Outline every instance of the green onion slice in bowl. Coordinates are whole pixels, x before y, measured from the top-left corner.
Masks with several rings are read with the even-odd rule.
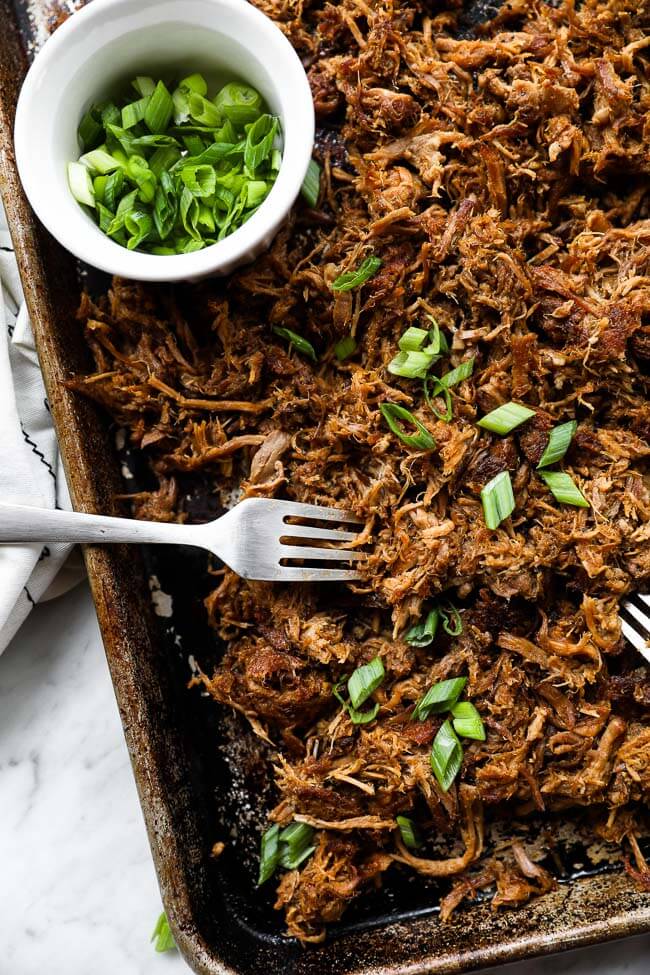
[[[101,230],[118,243],[130,249],[161,255],[185,254],[205,248],[238,230],[266,200],[277,178],[281,163],[279,119],[269,113],[259,92],[249,85],[230,81],[210,98],[208,82],[197,72],[170,87],[161,80],[137,75],[124,97],[90,106],[79,124],[78,136],[82,154],[68,166],[68,181],[72,195],[92,215]],[[313,169],[309,176],[312,195],[316,191]],[[98,179],[120,173],[109,183]]]

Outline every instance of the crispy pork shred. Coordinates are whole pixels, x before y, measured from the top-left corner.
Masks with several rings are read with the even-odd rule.
[[[217,502],[227,491],[353,508],[365,521],[364,581],[344,587],[246,583],[224,569],[207,604],[208,618],[228,646],[216,670],[197,679],[220,705],[237,709],[272,746],[278,804],[269,818],[283,825],[294,819],[316,826],[315,853],[300,869],[279,874],[278,898],[290,935],[316,942],[354,899],[380,884],[385,872],[412,871],[442,880],[443,917],[480,890],[494,890],[493,907],[518,905],[554,887],[553,877],[518,840],[497,855],[486,843],[493,824],[535,814],[561,822],[585,816],[598,837],[621,844],[632,875],[647,888],[649,872],[638,842],[650,793],[650,679],[643,659],[622,644],[618,604],[630,589],[650,590],[650,219],[647,176],[650,156],[649,9],[640,0],[508,0],[491,22],[474,27],[459,0],[256,1],[294,43],[310,75],[318,122],[316,156],[324,170],[318,208],[299,203],[267,255],[234,276],[181,288],[144,287],[118,279],[99,301],[85,296],[79,313],[96,366],[72,385],[104,406],[146,456],[158,487],[133,498],[135,515],[170,520],[190,517],[184,498],[201,490]],[[434,682],[462,675],[487,729],[487,741],[468,743],[460,776],[445,795],[431,773],[428,753],[441,720],[410,721],[413,705]],[[407,325],[429,328],[433,315],[451,345],[447,369],[475,355],[474,375],[453,390],[453,421],[441,422],[426,406],[421,381],[396,378],[386,368]],[[590,503],[587,509],[558,504],[534,471],[553,425],[574,419],[579,427],[563,463]],[[376,721],[354,726],[332,695],[332,685],[378,655],[386,670]],[[410,647],[403,636],[443,594],[461,608],[463,632],[457,639],[440,632],[431,647]],[[436,451],[417,452],[389,433],[378,407],[389,401],[409,408],[437,441]],[[492,532],[485,527],[479,493],[488,480],[508,469],[517,503],[513,516]],[[504,438],[480,430],[476,419],[511,399],[535,409],[535,417]],[[383,263],[360,289],[334,292],[331,283],[371,254]],[[399,813],[415,819],[426,845],[407,850],[394,823]],[[312,342],[319,361],[309,361],[272,330],[286,327]],[[352,333],[358,350],[341,363],[333,346]]]

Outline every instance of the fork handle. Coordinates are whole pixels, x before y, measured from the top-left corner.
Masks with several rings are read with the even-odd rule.
[[[45,509],[0,503],[0,542],[11,543],[42,542],[57,542],[86,544],[101,543],[148,543],[200,545],[195,526],[143,521],[132,519],[101,516],[61,510]]]

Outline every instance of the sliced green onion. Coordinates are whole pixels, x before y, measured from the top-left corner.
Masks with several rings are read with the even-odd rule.
[[[451,370],[441,377],[425,377],[424,384],[424,394],[426,403],[438,419],[444,422],[450,422],[453,415],[451,396],[449,390],[472,375],[476,357],[472,357]],[[434,400],[437,396],[442,396],[445,402],[445,413],[439,411],[435,405]],[[438,341],[433,343],[434,347],[442,348],[442,343],[444,338],[438,328]],[[433,391],[429,390],[429,382],[434,382]]]
[[[107,208],[114,212],[116,208],[124,187],[124,170],[120,169],[106,177],[104,193],[104,202]]]
[[[421,647],[429,646],[434,640],[437,630],[440,616],[437,608],[433,608],[427,615],[425,620],[409,629],[405,636],[405,642],[412,646]]]
[[[390,373],[405,378],[420,378],[424,377],[436,358],[425,351],[418,351],[414,350],[401,352],[391,360],[387,368]]]
[[[132,128],[140,122],[144,120],[147,107],[149,106],[150,97],[143,97],[137,101],[127,105],[122,109],[121,116],[121,122],[122,128],[127,129]]]
[[[179,207],[181,222],[188,235],[197,242],[201,242],[201,235],[198,229],[198,221],[200,214],[200,208],[197,200],[187,187],[183,187],[180,199],[180,207]]]
[[[230,120],[226,119],[220,129],[215,134],[215,141],[220,142],[234,144],[238,142],[238,138],[237,131]]]
[[[558,502],[578,507],[589,508],[590,504],[574,482],[570,475],[564,472],[554,472],[540,471],[539,475],[547,485]]]
[[[246,184],[247,196],[246,206],[249,208],[254,207],[258,207],[266,197],[269,191],[269,186],[264,180],[252,180]]]
[[[515,508],[515,502],[510,475],[508,471],[503,471],[494,477],[481,491],[481,498],[486,524],[489,529],[494,530],[507,518],[511,515]]]
[[[88,168],[84,165],[80,163],[68,163],[68,180],[71,192],[75,199],[80,203],[91,207],[95,207],[95,199],[93,183]]]
[[[315,160],[311,159],[301,189],[301,194],[310,207],[313,208],[317,207],[320,192],[321,167]]]
[[[195,164],[196,165],[210,165],[215,167],[218,179],[223,179],[224,175],[220,168],[216,167],[215,165],[229,155],[233,147],[231,144],[218,142],[210,145],[206,148],[203,147],[203,142],[197,137],[187,137],[184,140],[189,152],[197,151],[194,155],[184,158],[181,165]],[[199,141],[194,145],[194,138]]]
[[[472,376],[475,360],[475,356],[461,363],[461,364],[438,379],[437,382],[443,389],[449,389]]]
[[[462,620],[458,611],[450,602],[443,607],[440,607],[439,612],[443,622],[443,630],[452,637],[456,637],[462,634],[463,630],[463,625]]]
[[[357,725],[369,723],[376,718],[380,707],[379,703],[375,702],[369,709],[363,711],[356,709],[350,705],[348,709],[349,716],[353,724]]]
[[[281,859],[280,864],[284,868],[290,870],[296,869],[307,859],[312,855],[316,848],[314,844],[305,848],[293,856],[287,853],[284,854]]]
[[[154,945],[155,951],[161,953],[174,950],[176,946],[165,912],[163,912],[158,919],[150,940]]]
[[[286,869],[295,869],[314,852],[315,848],[313,844],[314,828],[304,823],[293,822],[279,833],[280,852],[279,864]]]
[[[201,158],[205,152],[207,152],[204,141],[197,135],[193,135],[189,135],[183,136],[183,141],[186,148],[191,155],[193,161],[200,164],[206,162],[212,162],[213,160],[208,160]]]
[[[163,171],[169,173],[181,159],[181,152],[178,148],[171,146],[166,147],[161,147],[155,150],[148,161],[150,170],[154,173],[155,177],[159,180]]]
[[[208,85],[203,75],[199,73],[195,73],[181,80],[179,87],[195,93],[205,97],[208,93]]]
[[[153,216],[156,230],[161,240],[165,240],[172,233],[178,214],[178,202],[172,180],[168,172],[162,171],[154,200]]]
[[[118,229],[123,229],[126,213],[131,212],[137,205],[137,190],[130,194],[125,194],[120,198],[113,216],[113,222],[116,226],[111,225],[106,232],[111,235]],[[126,239],[123,244],[126,246]]]
[[[221,127],[218,125],[205,125],[191,120],[187,123],[184,123],[179,126],[174,126],[170,131],[176,137],[184,138],[188,134],[195,135],[202,140],[203,147],[205,148],[213,141],[225,141],[220,138]],[[212,107],[209,111],[214,111],[214,107],[211,102],[207,102]]]
[[[239,191],[239,195],[226,216],[220,228],[218,239],[221,240],[234,228],[240,224],[242,219],[241,215],[243,212],[247,197],[245,184]],[[306,350],[308,346],[312,345],[305,340],[301,340],[301,344],[294,343],[304,354],[311,355]],[[291,332],[287,328],[284,332]],[[296,335],[292,331],[289,335]]]
[[[355,271],[351,271],[345,272],[336,278],[332,284],[331,289],[336,292],[350,291],[366,283],[369,279],[373,277],[382,265],[381,259],[375,256],[368,256]]]
[[[484,741],[486,737],[485,727],[478,711],[472,703],[466,701],[456,703],[451,709],[453,725],[455,732],[460,736],[475,740]]]
[[[216,174],[214,168],[208,165],[184,165],[180,170],[180,177],[182,181],[194,196],[202,198],[210,197],[214,194],[216,187]]]
[[[177,127],[188,121],[190,117],[189,98],[189,90],[179,85],[172,93],[172,98],[174,109],[173,121]]]
[[[432,714],[442,713],[450,710],[455,704],[466,685],[467,677],[459,677],[445,680],[437,683],[431,687],[415,706],[410,719],[424,721]]]
[[[450,423],[453,416],[453,409],[451,395],[448,389],[441,387],[439,382],[436,377],[426,376],[424,379],[423,389],[426,403],[437,418],[443,422]],[[434,398],[441,395],[445,402],[445,412],[439,411],[435,405]],[[434,388],[433,392],[429,392],[429,383],[434,381]]]
[[[514,402],[509,402],[496,408],[479,420],[477,425],[482,428],[501,435],[509,433],[535,415],[535,411]]]
[[[99,218],[99,225],[101,230],[106,234],[114,218],[114,214],[96,198],[96,208]],[[106,177],[99,177],[102,179],[106,179]]]
[[[280,121],[265,113],[261,95],[252,87],[236,82],[226,85],[211,102],[205,77],[197,73],[183,79],[172,96],[163,81],[139,75],[132,83],[138,100],[124,96],[118,103],[108,102],[91,106],[80,123],[79,141],[85,153],[76,164],[87,167],[95,183],[79,170],[70,169],[69,177],[81,202],[96,209],[95,220],[101,230],[122,246],[141,249],[155,254],[190,253],[215,243],[242,226],[265,201],[279,173],[283,154],[276,142]],[[168,131],[173,114],[179,125]]]
[[[134,89],[142,98],[151,96],[155,89],[155,82],[153,78],[146,76],[138,76],[132,83]]]
[[[121,115],[120,109],[113,103],[109,102],[102,107],[101,115],[102,123],[106,131],[111,124],[116,125],[120,125]]]
[[[109,123],[106,128],[108,133],[107,140],[107,144],[113,156],[117,158],[116,147],[120,147],[128,157],[136,152],[136,148],[133,141],[134,137],[132,133],[124,129],[118,124]]]
[[[115,140],[111,140],[115,143],[113,147],[111,152],[112,156],[116,159],[121,163],[123,168],[126,168],[128,161],[128,157],[127,155]]]
[[[222,212],[227,215],[230,214],[235,203],[235,196],[230,190],[218,184],[215,193],[215,216],[219,218],[221,217]]]
[[[430,762],[432,770],[442,791],[447,793],[461,768],[463,759],[463,750],[459,740],[450,722],[446,720],[439,730],[433,743],[430,756]]]
[[[243,159],[246,147],[246,141],[239,141],[233,144],[232,145],[227,154],[228,158],[237,159],[237,164],[240,161],[238,157],[241,157],[243,161]],[[240,178],[242,178],[240,174]]]
[[[147,161],[145,157],[134,153],[127,161],[126,172],[127,177],[134,183],[139,184],[144,175],[147,180],[150,178],[151,172]]]
[[[105,189],[108,176],[96,176],[93,180],[93,186],[96,205],[103,204],[105,203]]]
[[[113,219],[105,231],[108,236],[124,246],[126,246],[127,240],[126,236],[124,232],[125,213],[120,213],[118,212]]]
[[[432,327],[429,332],[430,343],[427,350],[436,355],[444,355],[450,350],[445,336],[435,319],[431,316],[428,316],[432,323]]]
[[[199,210],[199,215],[197,223],[199,227],[204,227],[208,233],[214,233],[216,227],[214,217],[212,211],[209,206],[204,203],[200,203]]]
[[[346,683],[345,679],[333,686],[332,693],[335,698],[348,713],[350,719],[353,724],[358,725],[369,723],[375,719],[379,711],[380,705],[376,701],[369,709],[362,711],[354,708],[350,702],[344,698],[341,692]]]
[[[110,133],[117,139],[127,156],[135,155],[141,150],[148,150],[153,148],[170,147],[174,147],[179,148],[178,140],[172,136],[163,134],[136,135],[116,125],[111,125],[109,128]],[[112,155],[118,159],[118,153],[112,149]]]
[[[402,352],[412,352],[421,350],[422,346],[429,336],[429,332],[427,330],[411,326],[403,334],[399,340],[398,344],[399,348]]]
[[[240,193],[246,182],[246,179],[238,166],[233,166],[227,171],[218,171],[217,180],[219,186],[231,191],[233,198]]]
[[[204,97],[194,92],[189,92],[188,97],[188,103],[190,115],[194,120],[204,125],[216,127],[220,125],[222,117],[221,114],[213,103]]]
[[[281,831],[276,823],[264,833],[261,841],[260,862],[258,886],[266,882],[275,872],[278,866],[291,870],[295,869],[309,857],[315,850],[313,843],[314,831],[312,827],[302,823],[294,822]]]
[[[129,236],[127,243],[127,249],[133,250],[150,237],[154,227],[154,223],[150,215],[143,211],[134,211],[125,214],[124,227]]]
[[[274,140],[278,126],[278,119],[269,115],[262,115],[253,123],[248,130],[244,152],[244,161],[246,168],[253,173],[271,155]]]
[[[117,207],[116,213],[116,217],[123,216],[131,210],[135,208],[138,196],[138,190],[136,189],[122,197]]]
[[[118,169],[122,168],[122,163],[112,155],[108,153],[105,149],[97,148],[81,156],[79,162],[86,166],[90,170],[105,175]]]
[[[336,357],[339,361],[344,361],[355,353],[357,349],[357,344],[356,340],[351,334],[336,343],[334,349]]]
[[[214,104],[222,116],[230,120],[234,125],[241,126],[250,123],[254,123],[259,117],[263,109],[263,103],[260,93],[250,86],[236,82],[231,82],[223,87],[214,99]]]
[[[193,238],[189,237],[180,237],[176,239],[177,251],[179,253],[187,254],[202,250],[210,243],[214,243],[213,240],[198,238]]]
[[[102,119],[101,110],[98,106],[93,105],[86,113],[83,117],[78,128],[78,137],[83,150],[88,151],[100,145],[104,138],[104,131]]]
[[[258,879],[258,886],[262,885],[275,873],[280,861],[279,826],[274,823],[263,835],[261,841],[259,874]]]
[[[383,663],[380,657],[376,657],[369,663],[356,669],[348,680],[347,685],[350,700],[354,709],[360,708],[380,685],[384,681],[385,671]]]
[[[171,121],[174,111],[174,105],[171,95],[163,82],[159,81],[149,99],[144,115],[144,122],[151,133],[156,134],[162,134],[166,131]]]
[[[348,709],[350,703],[342,696],[342,691],[346,684],[346,680],[344,679],[332,686],[332,694],[337,701],[341,704],[343,708]]]
[[[537,466],[537,469],[545,468],[550,466],[562,459],[566,453],[577,428],[577,421],[573,420],[557,426],[550,431],[548,443]]]
[[[301,353],[316,363],[317,359],[315,350],[312,344],[301,336],[286,328],[278,326],[273,326],[273,333],[286,340]]]
[[[396,816],[396,822],[400,830],[402,840],[405,846],[410,849],[418,849],[421,845],[421,841],[414,823],[411,819],[405,816]]]
[[[152,135],[134,136],[131,140],[131,145],[136,149],[141,148],[148,149],[155,148],[174,147],[179,148],[178,140],[172,136],[164,134],[150,134]]]
[[[109,227],[107,228],[106,233],[113,241],[126,248],[127,238],[123,228],[123,218],[115,218]]]
[[[429,451],[435,449],[436,442],[425,426],[408,410],[396,404],[385,403],[380,406],[381,413],[392,432],[408,446],[421,451]],[[409,434],[404,431],[404,424],[416,428],[417,433]]]
[[[132,155],[127,162],[126,173],[127,178],[137,185],[139,198],[144,203],[153,203],[156,190],[156,178],[149,168],[147,161],[143,156],[137,155]]]

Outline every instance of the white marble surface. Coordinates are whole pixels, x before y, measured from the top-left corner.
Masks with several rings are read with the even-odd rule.
[[[180,975],[188,970],[177,953],[155,954],[148,937],[162,907],[99,634],[87,587],[81,587],[58,601],[37,608],[0,661],[0,975]],[[650,966],[650,937],[500,969],[513,975],[646,975]]]

